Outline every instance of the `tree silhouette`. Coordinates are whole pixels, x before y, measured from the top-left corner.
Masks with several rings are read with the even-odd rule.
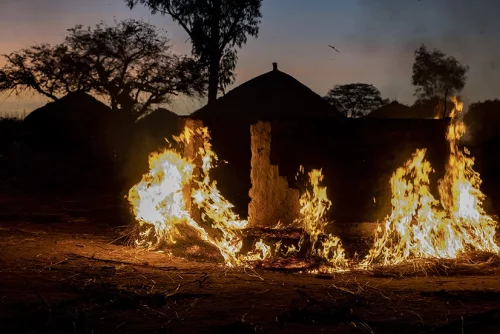
[[[224,90],[226,86],[234,81],[234,71],[237,60],[236,47],[241,48],[247,41],[247,35],[257,37],[261,14],[260,9],[262,0],[125,0],[131,9],[139,3],[148,6],[153,14],[157,12],[170,15],[187,33],[192,43],[192,54],[196,56],[208,71],[208,103],[215,101],[219,90]]]
[[[0,70],[0,91],[6,91],[11,90],[17,94],[19,94],[28,89],[32,89],[40,94],[53,100],[57,100],[60,96],[71,92],[80,91],[88,91],[90,88],[90,83],[89,76],[90,66],[82,59],[73,58],[67,45],[60,45],[52,46],[48,44],[40,44],[7,55],[3,55],[6,61],[6,65]]]
[[[380,91],[377,88],[370,84],[360,83],[351,83],[353,84],[336,85],[330,90],[324,98],[326,101],[335,106],[348,117],[361,117],[380,107],[389,101],[382,99]]]
[[[450,96],[457,94],[464,88],[466,80],[466,74],[469,70],[469,66],[463,66],[452,56],[447,56],[436,48],[429,52],[423,43],[415,52],[415,61],[413,66],[412,85],[416,87],[415,95],[419,99],[431,99],[438,96],[442,105],[443,112],[442,117],[447,117],[446,106],[446,102]]]
[[[167,38],[156,27],[141,21],[128,20],[109,26],[102,23],[93,28],[83,28],[80,24],[68,30],[69,34],[63,43],[53,46],[45,44],[30,47],[4,56],[8,62],[0,72],[0,91],[12,90],[17,93],[30,88],[54,101],[71,92],[83,91],[102,96],[109,101],[113,110],[124,110],[137,117],[145,114],[152,105],[168,102],[171,97],[180,94],[192,96],[203,92],[204,80],[198,69],[196,61],[190,58],[177,56],[171,53]]]

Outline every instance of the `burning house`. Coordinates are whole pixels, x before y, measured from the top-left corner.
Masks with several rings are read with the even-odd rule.
[[[193,113],[191,117],[202,121],[210,130],[213,145],[221,159],[228,161],[228,165],[221,165],[214,173],[215,178],[219,180],[221,190],[236,205],[236,211],[242,215],[248,215],[247,209],[249,200],[248,192],[251,187],[250,176],[251,145],[250,134],[250,126],[260,121],[271,120],[279,121],[288,119],[303,120],[313,117],[322,117],[335,121],[345,118],[336,108],[330,105],[317,94],[294,78],[278,69],[278,65],[274,62],[273,70],[248,81],[233,89],[212,104],[208,105]]]
[[[63,6],[60,0],[33,7],[34,0],[8,2],[4,31],[17,30],[1,45],[6,53],[0,68],[0,94],[17,99],[0,105],[7,113],[38,102],[25,100],[25,93],[36,92],[55,99],[22,119],[0,119],[0,333],[500,333],[500,244],[499,231],[500,195],[500,100],[479,101],[463,111],[463,102],[494,95],[494,42],[499,38],[492,25],[500,8],[494,1],[439,1],[410,1],[400,6],[397,1],[365,1],[354,9],[335,1],[311,6],[311,1],[179,1],[126,0],[121,6],[95,1]],[[273,63],[266,72],[217,97],[217,90],[233,72],[249,65],[237,62],[241,47],[259,36],[245,55],[258,55],[260,48],[286,58],[304,71],[322,71],[315,83],[328,86],[328,71],[347,85],[335,85],[324,99],[286,72],[284,64]],[[126,7],[165,17],[178,27],[173,40],[159,27],[132,18],[110,25],[102,21],[93,28],[76,25],[57,43],[57,17],[74,17],[85,6],[82,21],[116,11],[121,15]],[[355,81],[384,83],[384,95],[393,90],[410,94],[410,82],[418,101],[412,105],[386,101],[375,86]],[[195,97],[207,96],[209,104],[187,116],[162,108],[171,101],[171,108]],[[382,107],[360,118],[345,117],[337,108],[349,109],[349,105]],[[427,43],[415,49],[410,81],[410,48],[419,39]],[[192,49],[172,45],[184,33]],[[40,42],[12,52],[7,49],[33,39]],[[441,22],[429,27],[429,12]],[[316,62],[299,64],[305,57]]]
[[[324,181],[323,169],[310,169],[305,189],[300,190],[290,188],[287,176],[280,176],[280,166],[291,166],[299,160],[307,160],[309,167],[320,161],[328,172],[337,167],[320,155],[310,155],[306,149],[293,160],[285,161],[278,158],[279,164],[272,164],[272,128],[277,129],[279,139],[284,132],[293,128],[288,121],[261,122],[251,125],[251,184],[248,220],[243,220],[233,210],[233,205],[223,196],[210,172],[219,160],[212,148],[209,130],[198,120],[187,120],[184,130],[175,140],[184,147],[184,153],[168,149],[150,156],[150,170],[137,185],[130,190],[129,198],[141,227],[136,242],[155,247],[165,241],[175,242],[178,238],[184,238],[181,225],[194,231],[200,239],[217,248],[228,266],[238,266],[280,255],[300,254],[317,259],[328,266],[320,266],[321,270],[338,270],[347,264],[341,239],[337,235],[338,227],[329,226],[330,216],[328,212],[332,205]],[[385,224],[377,227],[374,244],[361,264],[365,266],[374,263],[393,264],[413,258],[455,258],[464,251],[473,250],[497,253],[499,249],[495,240],[496,222],[482,207],[484,196],[479,188],[481,181],[479,174],[472,167],[474,161],[467,149],[459,147],[458,142],[465,132],[464,122],[455,119],[464,106],[455,99],[451,114],[452,120],[446,127],[447,156],[442,177],[435,185],[440,199],[436,201],[431,188],[431,163],[424,159],[427,148],[417,148],[411,159],[392,173],[390,193],[391,213],[385,217]],[[325,136],[304,132],[310,136],[299,138],[307,145],[315,144],[324,149],[328,140]],[[297,244],[283,243],[284,239],[290,239],[285,232],[294,228],[298,228]],[[243,246],[249,229],[254,238],[247,250]],[[305,168],[301,164],[298,170],[303,173]],[[344,189],[338,183],[334,190]],[[281,154],[279,145],[274,150]],[[255,234],[256,228],[264,233]],[[314,142],[319,137],[322,143]],[[322,129],[315,125],[314,130]],[[350,194],[346,191],[342,195]]]
[[[250,201],[249,192],[252,187],[253,172],[251,168],[252,146],[250,126],[260,121],[269,121],[271,129],[262,139],[263,143],[269,142],[269,164],[277,166],[275,171],[282,179],[275,178],[277,184],[286,184],[297,191],[301,189],[302,184],[295,179],[299,166],[304,166],[306,170],[323,168],[329,197],[334,203],[329,218],[340,222],[355,223],[380,220],[390,212],[391,191],[388,181],[393,171],[405,161],[416,149],[426,147],[428,156],[437,172],[432,177],[439,178],[444,172],[447,145],[444,135],[448,120],[404,119],[381,119],[375,118],[347,119],[315,93],[288,75],[278,70],[276,65],[272,71],[246,82],[215,102],[194,113],[191,117],[199,119],[210,129],[214,149],[227,164],[223,164],[214,171],[214,178],[218,180],[220,189],[235,206],[235,210],[242,216],[253,215],[247,211]],[[276,190],[282,193],[276,198],[296,198],[297,194]],[[255,150],[264,149],[256,145]],[[260,215],[266,212],[259,209]]]

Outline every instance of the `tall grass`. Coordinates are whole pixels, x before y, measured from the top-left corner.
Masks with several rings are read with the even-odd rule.
[[[7,119],[11,119],[22,120],[30,113],[25,110],[21,111],[4,111],[0,110],[0,120]]]

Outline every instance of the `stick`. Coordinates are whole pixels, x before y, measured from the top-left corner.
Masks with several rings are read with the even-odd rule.
[[[59,264],[61,264],[68,261],[68,258],[65,259],[60,261],[56,263],[48,265],[48,266],[43,267],[41,271],[40,272],[47,268],[50,270],[53,269],[50,267],[55,266]]]
[[[174,266],[167,267],[163,267],[153,266],[149,265],[117,260],[96,258],[97,257],[91,257],[73,253],[69,253],[75,257],[79,258],[83,258],[96,261],[108,263],[121,264],[150,268],[165,271],[169,271],[178,270],[178,268]]]
[[[356,293],[346,288],[340,287],[338,287],[334,284],[333,284],[328,287],[332,288],[332,287],[340,291],[353,296],[358,296],[360,292]]]

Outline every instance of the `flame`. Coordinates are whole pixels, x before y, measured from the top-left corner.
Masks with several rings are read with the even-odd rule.
[[[172,148],[165,150],[161,153],[153,153],[149,159],[149,173],[145,174],[140,182],[129,191],[129,200],[140,227],[145,227],[144,231],[140,233],[136,244],[151,247],[158,247],[162,242],[173,243],[182,235],[177,227],[183,225],[192,227],[201,239],[216,247],[220,252],[227,266],[241,265],[243,260],[248,260],[238,254],[242,246],[242,237],[240,230],[246,227],[247,221],[241,219],[232,211],[233,205],[224,198],[217,188],[216,182],[210,179],[209,173],[217,161],[217,155],[211,150],[210,137],[207,128],[200,128],[193,130],[186,126],[181,134],[173,140],[186,146],[197,135],[202,138],[203,144],[195,156],[201,160],[201,172],[196,173],[197,167],[194,162],[183,157]],[[192,191],[188,194],[201,213],[201,222],[195,221],[187,207],[186,196],[183,192],[187,185],[194,185]],[[210,234],[205,225],[211,226]]]
[[[450,145],[450,155],[444,178],[439,183],[440,202],[430,193],[429,174],[433,171],[429,162],[425,160],[425,149],[418,150],[404,166],[396,170],[391,179],[392,199],[392,211],[383,226],[379,226],[376,232],[374,245],[362,264],[366,265],[376,262],[386,265],[398,263],[411,258],[455,258],[462,252],[469,250],[477,250],[497,253],[499,249],[495,242],[495,234],[496,222],[486,214],[482,206],[483,195],[479,188],[481,182],[480,175],[472,169],[474,161],[465,147],[463,151],[458,147],[458,142],[465,132],[466,128],[464,123],[456,118],[462,110],[463,106],[456,98],[452,98],[455,107],[451,113],[452,121],[448,128],[446,137]]]
[[[274,255],[282,248],[281,242],[275,243],[274,248],[260,240],[254,244],[253,249],[247,254],[240,254],[243,237],[241,232],[247,225],[247,220],[242,220],[232,211],[233,205],[223,197],[217,187],[217,183],[210,179],[210,170],[216,166],[218,158],[211,146],[208,129],[204,127],[193,130],[186,126],[180,135],[172,138],[184,147],[197,138],[202,142],[192,162],[171,148],[150,155],[149,164],[150,169],[140,182],[131,189],[128,197],[141,230],[135,244],[150,247],[159,247],[164,243],[174,243],[183,236],[179,226],[189,226],[196,232],[200,239],[216,247],[220,252],[227,266],[233,267],[267,259]],[[344,252],[339,238],[325,233],[326,220],[325,216],[331,204],[326,195],[326,187],[319,186],[324,177],[320,170],[313,170],[309,175],[310,189],[305,192],[300,199],[301,211],[301,221],[305,232],[309,235],[312,253],[335,265],[345,264]],[[191,190],[187,195],[200,212],[200,222],[193,218],[191,209],[189,211],[185,190]],[[301,239],[298,248],[294,245],[283,247],[285,255],[297,253],[305,240]]]
[[[271,257],[273,254],[271,246],[265,244],[262,239],[261,239],[254,244],[253,250],[243,256],[242,258],[246,262],[258,261],[262,261],[267,259]]]
[[[463,241],[475,250],[498,253],[499,248],[495,241],[496,222],[491,217],[487,215],[482,206],[485,195],[481,192],[480,187],[482,181],[479,173],[473,170],[474,160],[467,148],[460,150],[458,143],[466,131],[465,123],[461,120],[455,118],[461,114],[463,107],[463,103],[458,101],[454,96],[451,100],[455,106],[450,116],[455,120],[448,126],[447,137],[450,147],[450,156],[444,178],[439,182],[439,191],[442,205],[456,225],[460,228]]]
[[[133,211],[140,226],[149,225],[145,232],[141,232],[140,239],[135,242],[141,244],[147,243],[152,247],[163,240],[174,242],[179,233],[177,226],[186,223],[191,219],[189,213],[186,209],[186,205],[182,190],[191,178],[194,168],[193,164],[185,160],[177,153],[171,150],[166,150],[160,153],[154,153],[150,155],[149,162],[150,173],[144,175],[141,181],[129,191],[128,199],[132,205]],[[154,241],[149,240],[148,235],[153,235]]]
[[[314,169],[308,173],[309,181],[309,186],[299,199],[301,217],[297,220],[301,223],[305,233],[309,235],[310,247],[310,254],[318,256],[334,267],[341,267],[346,265],[346,261],[343,247],[339,238],[331,234],[324,232],[328,223],[326,217],[327,213],[331,206],[331,202],[327,196],[327,187],[320,185],[324,177],[321,169]],[[302,238],[298,246],[300,247],[304,241]],[[303,166],[300,166],[300,172],[304,172]]]

